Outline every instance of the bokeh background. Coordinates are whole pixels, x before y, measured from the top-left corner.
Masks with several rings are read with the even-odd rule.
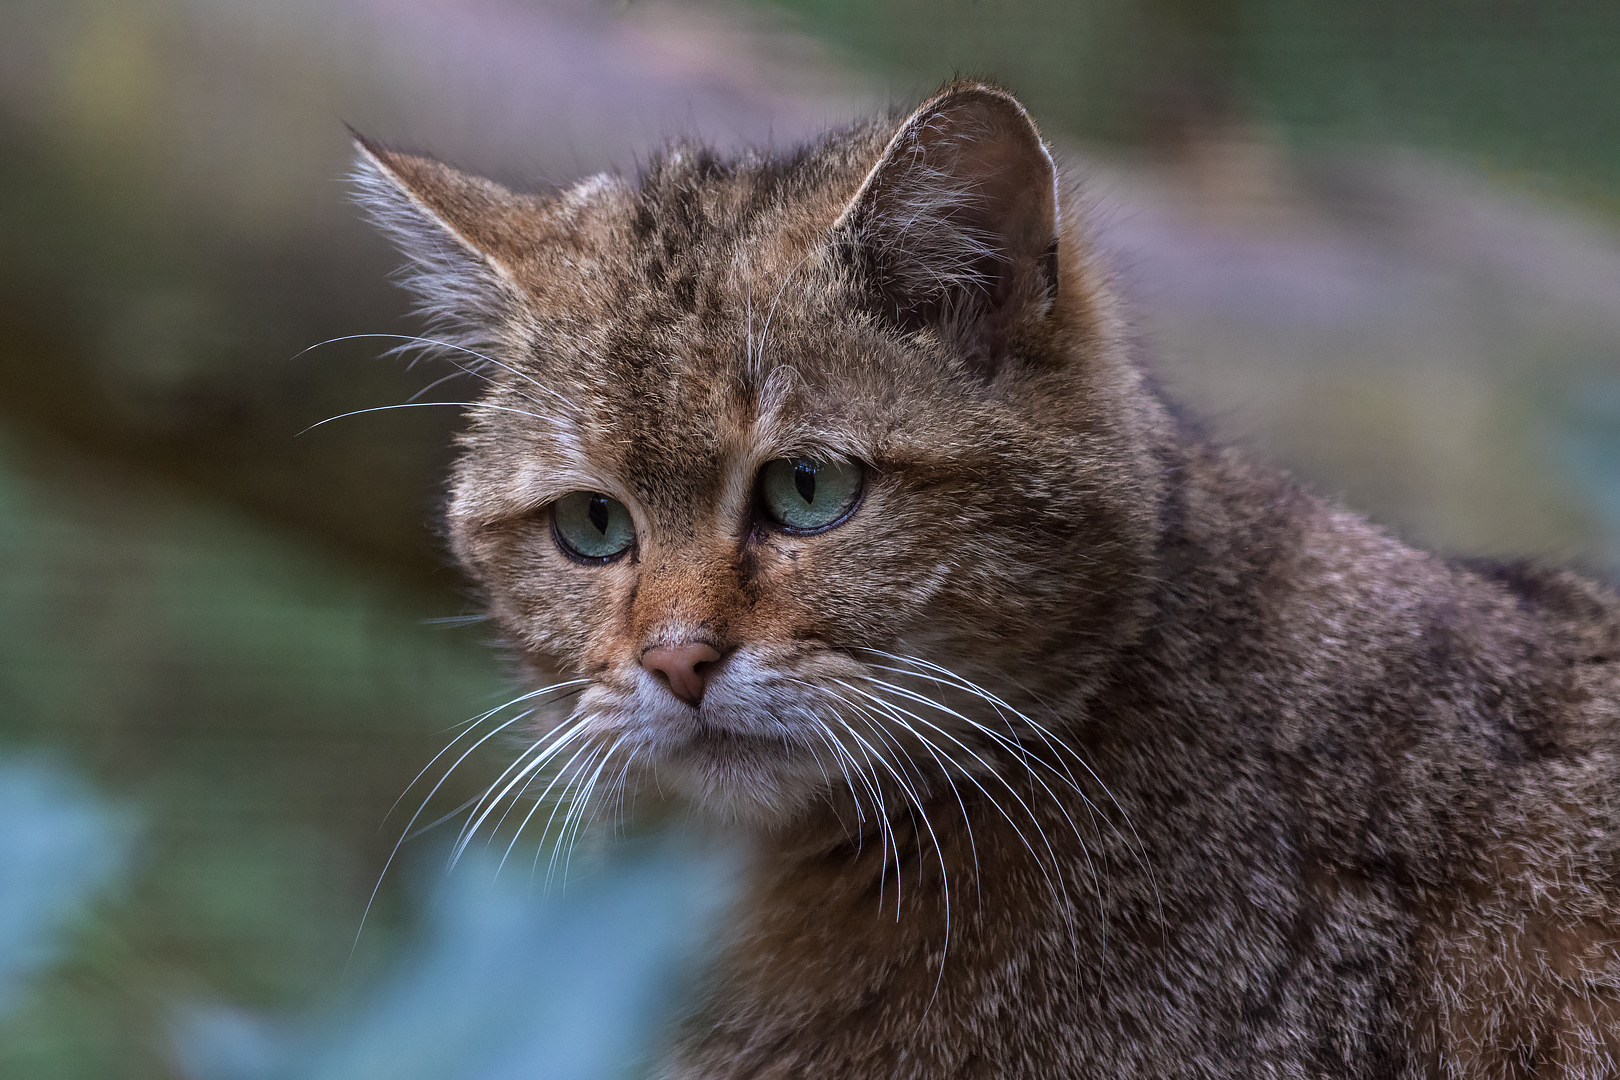
[[[659,826],[589,843],[565,889],[530,873],[537,834],[497,873],[504,841],[444,873],[456,818],[392,851],[428,788],[412,781],[467,721],[517,693],[433,529],[457,410],[413,407],[307,427],[339,413],[401,403],[448,372],[385,355],[392,342],[349,335],[412,333],[406,299],[387,279],[397,260],[347,202],[348,123],[385,143],[423,150],[520,186],[546,188],[607,167],[631,172],[670,135],[779,147],[870,109],[914,102],[953,73],[993,75],[1023,96],[1063,155],[1128,300],[1144,363],[1220,437],[1249,444],[1415,542],[1447,551],[1620,567],[1620,6],[1577,0],[785,0],[723,5],[690,0],[6,0],[0,7],[0,1077],[480,1080],[636,1076],[691,981],[694,946],[724,900],[733,861]],[[456,768],[417,824],[451,811],[499,773],[512,749],[496,737]],[[473,392],[451,380],[432,399]]]

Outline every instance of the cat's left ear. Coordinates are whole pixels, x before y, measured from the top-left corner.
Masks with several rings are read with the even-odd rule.
[[[404,281],[420,297],[426,310],[441,320],[477,331],[494,324],[522,292],[519,282],[525,267],[532,265],[541,248],[555,238],[544,198],[514,193],[492,181],[464,173],[431,158],[388,150],[356,134],[355,144],[360,156],[354,177],[362,204],[412,263]]]
[[[988,84],[959,82],[920,107],[902,125],[835,225],[835,237],[852,247],[875,292],[881,312],[909,331],[932,327],[943,335],[986,381],[1001,368],[1022,337],[1037,329],[1050,311],[1056,295],[1058,270],[1057,174],[1054,163],[1029,115],[1012,95]]]

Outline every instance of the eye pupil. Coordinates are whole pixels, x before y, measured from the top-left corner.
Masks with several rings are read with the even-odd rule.
[[[817,466],[813,463],[804,459],[800,459],[794,462],[794,484],[798,493],[807,505],[813,504],[815,495]]]
[[[582,490],[568,493],[551,504],[551,530],[553,539],[565,554],[588,565],[601,565],[616,559],[630,550],[635,544],[635,524],[627,509],[622,503],[603,493]]]
[[[600,494],[593,494],[590,499],[587,510],[587,516],[589,521],[597,530],[605,536],[609,522],[609,509],[608,500]]]
[[[812,458],[777,458],[766,463],[760,472],[758,496],[760,509],[772,523],[792,535],[809,535],[830,529],[849,516],[862,496],[864,469],[858,462],[841,460],[819,461]]]

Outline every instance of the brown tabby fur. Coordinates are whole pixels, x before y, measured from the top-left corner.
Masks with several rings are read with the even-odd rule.
[[[486,393],[470,410],[448,516],[453,546],[514,649],[540,677],[581,675],[582,768],[644,767],[753,836],[752,874],[723,956],[664,1068],[668,1078],[1221,1077],[1606,1077],[1620,1075],[1620,601],[1569,572],[1455,563],[1415,550],[1236,452],[1205,444],[1174,421],[1131,361],[1114,299],[1030,119],[1002,90],[955,83],[911,115],[859,124],[785,156],[673,147],[634,180],[599,175],[557,196],[519,195],[432,161],[363,144],[362,177],[376,212],[402,241],[441,333],[485,356]],[[817,536],[789,537],[760,523],[752,494],[763,462],[798,455],[859,460],[869,469],[863,502],[847,523]],[[602,567],[568,561],[549,534],[548,503],[579,489],[605,492],[631,508],[639,536],[630,557]],[[682,704],[637,664],[649,646],[699,640],[726,654],[699,709]],[[924,659],[996,694],[995,701],[870,650]]]

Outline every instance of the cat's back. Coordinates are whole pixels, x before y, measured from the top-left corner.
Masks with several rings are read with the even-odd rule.
[[[1284,889],[1305,880],[1274,912],[1314,928],[1298,938],[1329,954],[1382,941],[1391,963],[1378,994],[1399,1002],[1393,1026],[1412,1074],[1468,1076],[1610,1076],[1620,1072],[1620,754],[1620,599],[1608,586],[1563,569],[1444,559],[1406,546],[1382,530],[1229,451],[1200,451],[1182,462],[1183,490],[1171,494],[1159,596],[1161,619],[1147,642],[1156,676],[1123,679],[1121,688],[1154,723],[1181,717],[1172,743],[1190,750],[1161,756],[1160,782],[1186,763],[1176,780],[1208,801],[1207,819],[1223,820],[1232,837],[1212,866],[1191,867],[1171,891],[1226,872],[1225,865]],[[1181,853],[1200,848],[1189,834]]]
[[[1497,776],[1477,785],[1483,798],[1478,831],[1464,833],[1454,857],[1456,879],[1446,895],[1436,896],[1417,946],[1429,969],[1423,1013],[1435,1044],[1448,1046],[1464,1075],[1612,1076],[1620,1071],[1620,605],[1611,589],[1567,571],[1475,563],[1454,567],[1461,585],[1498,599],[1497,617],[1486,624],[1494,679],[1482,686],[1480,698],[1500,735]]]
[[[1140,655],[1165,677],[1143,680],[1141,671],[1122,667],[1122,688],[1187,695],[1181,715],[1223,713],[1223,721],[1209,726],[1260,751],[1309,759],[1329,770],[1316,779],[1346,787],[1404,787],[1418,803],[1496,828],[1538,795],[1535,784],[1575,783],[1579,777],[1609,777],[1620,770],[1620,598],[1610,585],[1567,570],[1528,563],[1446,558],[1408,546],[1365,518],[1311,493],[1277,470],[1229,449],[1195,447],[1172,469],[1181,480],[1168,491],[1158,565],[1157,615]],[[1583,800],[1584,812],[1620,821],[1620,797]],[[1400,771],[1415,762],[1425,763],[1417,774]],[[1375,770],[1361,777],[1331,770]]]

